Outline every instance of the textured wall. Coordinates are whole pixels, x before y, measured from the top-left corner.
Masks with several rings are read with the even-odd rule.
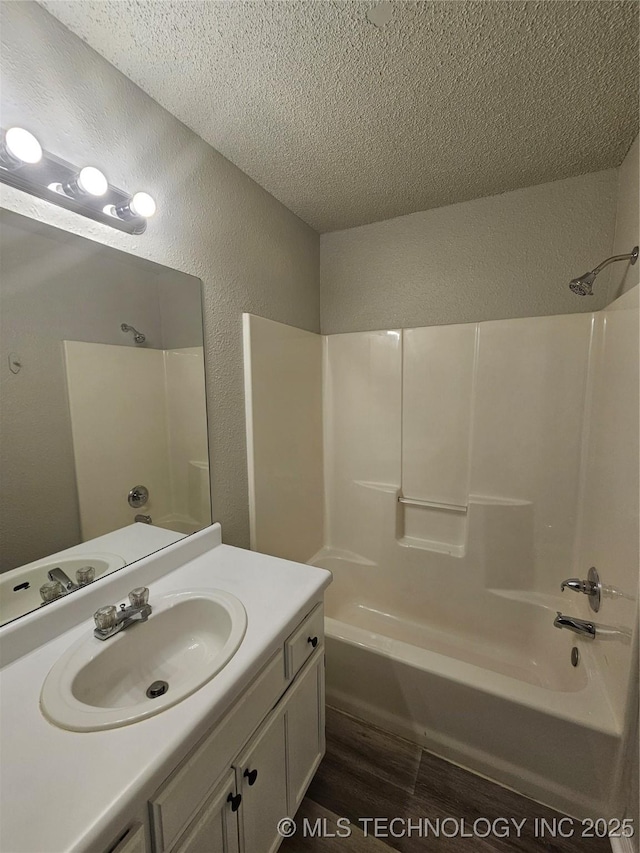
[[[577,298],[567,287],[570,279],[590,269],[611,253],[615,221],[617,170],[599,172],[327,234],[321,236],[321,329],[326,333],[457,323],[597,310],[605,305],[609,270],[602,273],[594,298]]]
[[[2,3],[2,103],[4,124],[21,123],[38,135],[46,148],[75,163],[93,162],[103,169],[113,184],[132,190],[144,188],[156,197],[159,210],[145,234],[132,237],[3,186],[0,199],[3,206],[79,234],[200,277],[204,288],[206,361],[214,518],[222,522],[226,542],[243,546],[249,543],[243,395],[241,313],[249,311],[311,330],[318,330],[318,235],[258,185],[189,130],[35,3]]]
[[[636,245],[640,245],[640,217],[639,213],[640,201],[640,137],[637,137],[618,171],[618,186],[615,237],[613,247],[613,254],[626,254]],[[613,300],[640,282],[640,259],[634,266],[618,264],[612,267],[608,302]]]

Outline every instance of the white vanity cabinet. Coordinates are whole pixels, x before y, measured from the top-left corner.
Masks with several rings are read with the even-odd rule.
[[[332,577],[327,570],[221,544],[221,527],[216,523],[122,569],[29,616],[0,628],[0,693],[3,698],[0,744],[3,786],[0,804],[0,850],[15,853],[38,851],[96,853],[274,853],[280,845],[277,822],[294,814],[324,753],[324,645],[322,599]],[[91,614],[103,605],[124,600],[129,590],[147,585],[153,610],[149,619],[95,649],[115,656],[119,663],[113,686],[123,697],[132,681],[140,682],[139,662],[149,663],[148,682],[161,677],[169,681],[169,692],[185,682],[164,671],[175,650],[182,649],[180,677],[196,677],[201,663],[214,670],[216,657],[204,663],[192,647],[192,637],[217,629],[215,608],[194,602],[237,600],[238,608],[228,610],[231,627],[247,624],[239,645],[223,669],[178,703],[155,708],[156,714],[124,726],[129,710],[140,707],[137,695],[126,699],[117,719],[102,719],[95,732],[50,722],[40,701],[44,685],[71,650],[95,646]],[[95,655],[87,664],[96,683],[104,684],[104,660]],[[68,802],[82,802],[82,808],[69,811]],[[60,682],[69,699],[76,694]]]
[[[237,811],[233,811],[230,806],[229,797],[233,796],[234,782],[234,775],[232,770],[216,788],[174,848],[175,853],[238,853],[239,847]]]
[[[281,818],[294,815],[324,753],[324,654],[322,605],[318,605],[300,624],[223,719],[174,772],[150,801],[152,853],[273,853],[282,843],[276,827]]]
[[[241,797],[241,819],[239,825],[241,840],[241,849],[245,851],[262,850],[266,853],[270,853],[278,847],[277,822],[287,815],[287,788],[285,715],[279,705],[261,728],[245,752],[234,764],[236,776],[236,787]]]

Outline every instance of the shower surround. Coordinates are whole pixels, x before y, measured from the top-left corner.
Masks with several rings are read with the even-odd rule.
[[[621,740],[632,716],[638,552],[638,287],[601,312],[324,336],[322,382],[324,482],[291,462],[290,447],[302,459],[309,438],[288,426],[317,405],[319,381],[296,352],[313,352],[319,337],[253,317],[245,317],[249,445],[262,454],[250,462],[250,480],[262,482],[252,499],[256,550],[290,540],[288,506],[298,506],[301,493],[324,494],[324,513],[308,520],[308,530],[325,529],[322,548],[311,535],[290,556],[332,569],[334,580],[327,597],[327,694],[329,703],[418,742],[441,755],[575,816],[619,814]],[[562,579],[584,577],[595,563],[605,587],[601,612],[592,615],[585,596],[559,591]],[[558,610],[603,626],[593,642],[552,626]],[[306,396],[281,391],[293,377]],[[287,365],[273,359],[289,340]],[[279,387],[277,406],[269,405],[268,387]],[[574,645],[581,655],[577,668],[570,663]],[[252,388],[258,378],[262,384],[258,398]]]

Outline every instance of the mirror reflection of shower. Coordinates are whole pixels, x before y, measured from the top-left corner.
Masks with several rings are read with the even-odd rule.
[[[638,258],[639,251],[639,247],[636,245],[630,253],[613,256],[608,258],[592,270],[579,277],[572,280],[569,285],[570,289],[576,294],[580,296],[593,296],[593,284],[599,272],[611,263],[619,261],[629,261],[631,265],[635,264]]]
[[[137,330],[132,326],[126,323],[121,323],[121,330],[126,333],[132,332],[134,336],[134,340],[135,344],[140,345],[144,344],[146,340],[146,336],[142,333]]]

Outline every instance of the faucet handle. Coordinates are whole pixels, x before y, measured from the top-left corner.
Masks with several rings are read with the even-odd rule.
[[[132,607],[140,608],[144,606],[148,603],[149,595],[149,589],[145,587],[140,587],[132,590],[129,594],[129,600]]]
[[[49,580],[40,587],[40,593],[43,603],[47,603],[60,597],[65,593],[61,583],[57,580]]]
[[[95,578],[95,569],[93,566],[87,565],[76,570],[76,579],[79,586],[83,586],[88,584],[92,582]]]
[[[586,594],[590,594],[588,582],[577,578],[572,578],[562,581],[561,586],[561,592],[566,588],[572,589],[574,591],[581,592]]]
[[[583,593],[589,596],[589,603],[591,608],[594,612],[598,612],[600,607],[602,586],[600,580],[596,567],[591,567],[588,572],[587,580],[582,580],[578,578],[572,578],[562,581],[561,586],[561,591],[568,588],[574,591]]]
[[[116,624],[116,608],[113,604],[99,608],[94,614],[94,619],[96,628],[103,631],[113,629]]]

